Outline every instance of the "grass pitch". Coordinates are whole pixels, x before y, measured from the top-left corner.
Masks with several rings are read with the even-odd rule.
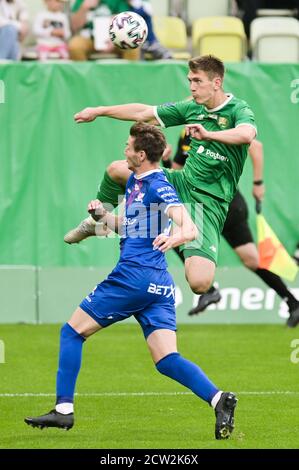
[[[198,364],[221,389],[237,392],[239,400],[236,415],[236,427],[230,441],[216,441],[214,437],[214,414],[212,409],[182,386],[157,372],[153,365],[138,325],[127,324],[113,326],[96,334],[85,343],[83,353],[83,362],[76,389],[75,412],[76,423],[73,429],[67,432],[57,429],[46,429],[42,431],[28,427],[23,420],[25,416],[43,414],[53,408],[55,397],[55,380],[57,364],[59,326],[1,325],[0,338],[5,344],[5,363],[0,364],[1,377],[0,404],[1,413],[0,426],[0,448],[17,449],[75,449],[79,448],[115,449],[196,449],[299,448],[298,434],[299,394],[298,384],[299,364],[291,361],[291,341],[299,337],[299,328],[291,330],[275,325],[180,325],[178,332],[179,349],[182,355]]]

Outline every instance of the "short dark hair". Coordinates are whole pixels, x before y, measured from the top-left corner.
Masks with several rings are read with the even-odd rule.
[[[131,127],[130,132],[130,136],[135,138],[134,144],[134,148],[137,152],[142,150],[146,153],[147,159],[151,162],[158,162],[161,158],[167,144],[164,134],[156,126],[141,122],[137,122]]]
[[[210,80],[214,78],[215,76],[219,76],[223,79],[225,71],[224,65],[222,61],[218,58],[212,55],[205,55],[196,57],[189,60],[188,64],[191,71],[195,73],[200,70],[206,72]]]

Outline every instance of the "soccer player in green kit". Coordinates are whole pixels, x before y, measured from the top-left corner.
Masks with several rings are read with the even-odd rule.
[[[190,60],[188,77],[192,99],[158,106],[154,106],[136,103],[112,106],[102,106],[84,109],[73,117],[77,123],[91,122],[98,117],[107,117],[123,120],[148,122],[165,127],[186,124],[186,133],[191,136],[190,154],[183,171],[164,170],[169,181],[176,189],[182,202],[191,205],[191,216],[197,216],[195,222],[199,221],[199,238],[182,247],[185,259],[186,278],[193,292],[199,294],[207,291],[213,281],[218,254],[219,240],[226,217],[229,204],[233,197],[246,159],[248,146],[257,134],[253,113],[247,103],[225,92],[222,87],[224,76],[224,66],[221,60],[211,55],[194,58]],[[117,205],[118,196],[124,193],[124,188],[130,175],[125,161],[116,161],[109,166],[99,189],[97,198],[103,202]],[[85,226],[86,237],[92,235]],[[93,223],[90,219],[90,228]],[[95,231],[94,225],[91,230]]]

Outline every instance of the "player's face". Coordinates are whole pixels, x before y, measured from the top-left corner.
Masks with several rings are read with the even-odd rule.
[[[130,136],[129,137],[126,144],[125,151],[126,160],[128,164],[128,168],[133,171],[135,171],[141,164],[142,163],[140,159],[140,152],[136,152],[134,148],[134,137]]]
[[[208,77],[207,73],[203,71],[199,71],[195,72],[189,71],[187,78],[188,78],[191,93],[193,97],[198,104],[207,104],[211,101],[212,102],[216,92],[221,86],[221,79],[218,77],[213,78],[212,80]]]

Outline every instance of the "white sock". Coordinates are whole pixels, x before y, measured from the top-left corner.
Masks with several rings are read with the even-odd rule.
[[[215,409],[218,403],[223,392],[224,391],[218,391],[214,396],[211,402],[211,406]]]
[[[55,406],[56,411],[62,414],[69,414],[74,412],[74,407],[73,403],[60,403]]]

